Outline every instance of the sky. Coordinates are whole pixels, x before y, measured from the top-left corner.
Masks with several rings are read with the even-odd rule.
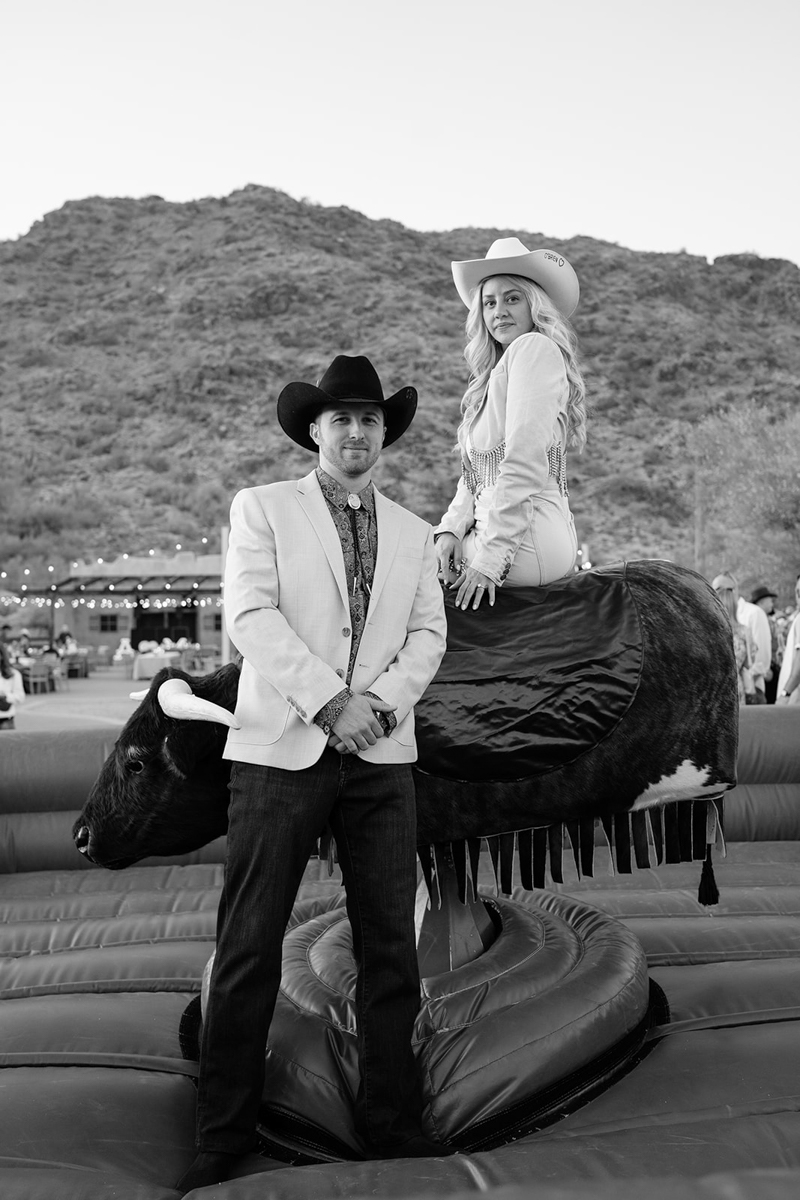
[[[46,0],[5,0],[2,24],[0,241],[21,236],[47,212],[90,195],[139,197],[156,194],[174,202],[227,194],[253,182],[325,205],[342,205],[421,230],[476,226],[541,233],[550,244],[581,234],[634,249],[716,256],[746,252],[800,262],[800,70],[800,3],[796,0],[553,0],[548,5],[522,0],[335,0]]]

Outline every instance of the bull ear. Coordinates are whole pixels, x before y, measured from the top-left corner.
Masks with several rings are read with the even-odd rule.
[[[161,684],[157,693],[160,706],[166,715],[179,720],[208,721],[222,724],[235,729],[240,728],[240,724],[232,713],[223,707],[194,695],[189,684],[184,679],[172,678]]]

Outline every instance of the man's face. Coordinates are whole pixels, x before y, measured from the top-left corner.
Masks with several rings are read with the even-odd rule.
[[[331,466],[343,475],[354,478],[366,474],[376,462],[382,449],[385,433],[384,414],[379,406],[367,403],[353,402],[325,409],[310,426],[310,436],[319,447],[321,464],[324,468]]]

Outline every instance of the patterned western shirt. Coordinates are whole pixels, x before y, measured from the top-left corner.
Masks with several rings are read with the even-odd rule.
[[[371,482],[358,493],[349,493],[347,489],[319,467],[316,474],[340,541],[343,556],[347,586],[352,637],[348,667],[345,681],[349,685],[364,628],[374,577],[378,540],[374,490]],[[353,694],[347,686],[316,714],[314,721],[328,734]],[[381,714],[377,716],[387,734],[397,724],[393,713]],[[349,503],[350,494],[357,495],[361,505],[355,509]]]

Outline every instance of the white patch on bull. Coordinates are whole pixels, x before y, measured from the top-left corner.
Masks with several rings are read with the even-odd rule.
[[[708,768],[698,768],[691,760],[685,759],[671,776],[664,776],[656,783],[650,785],[635,801],[631,807],[631,811],[638,811],[667,804],[676,801],[699,799],[720,794],[726,788],[718,783],[712,784],[709,779]]]

